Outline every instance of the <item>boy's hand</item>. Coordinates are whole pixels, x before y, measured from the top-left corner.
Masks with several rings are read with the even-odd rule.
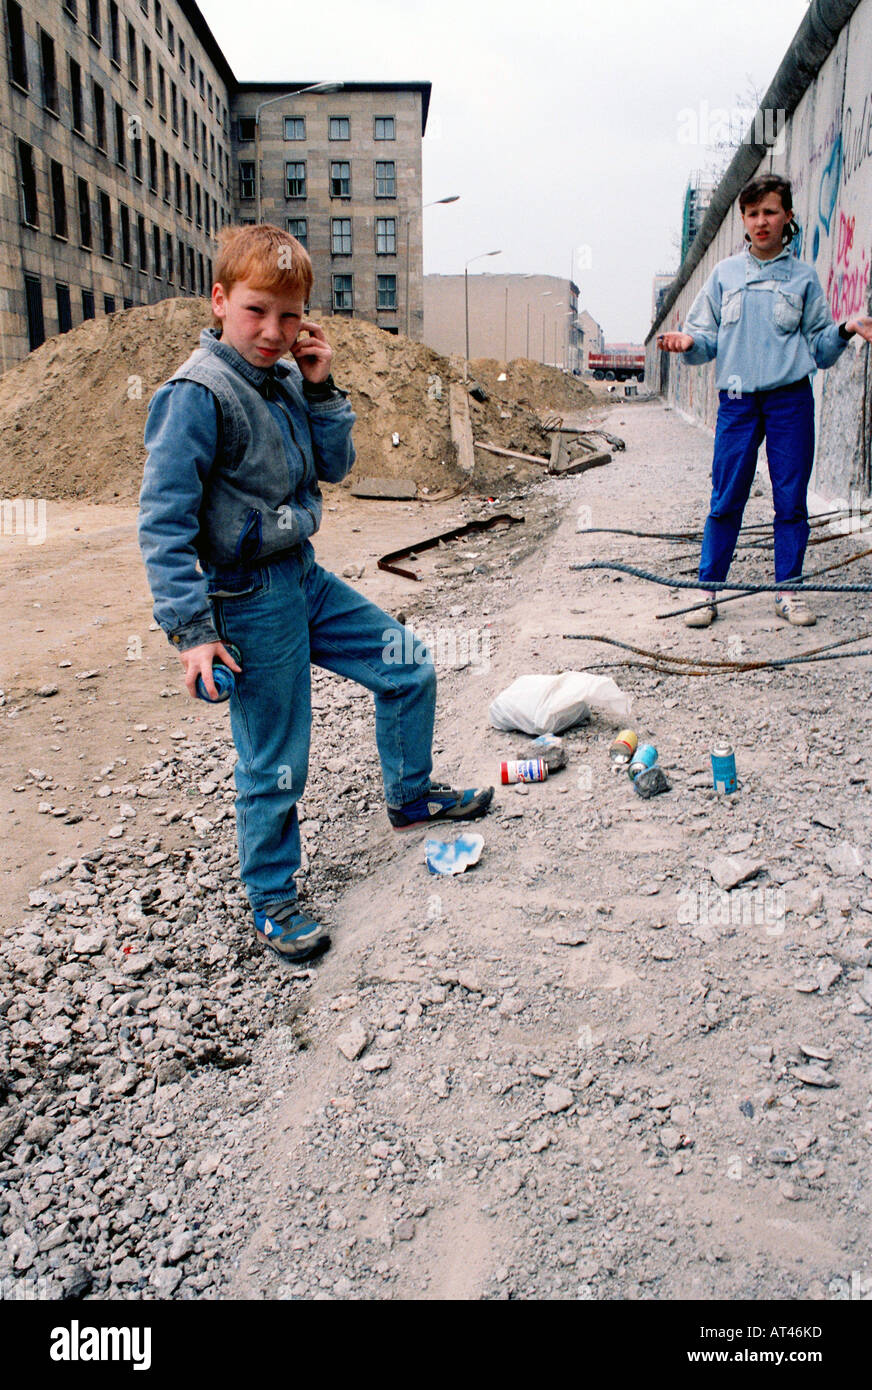
[[[681,353],[689,351],[694,346],[694,340],[691,335],[680,332],[669,332],[658,335],[657,342],[662,351]]]
[[[212,699],[217,698],[218,692],[215,686],[212,674],[213,660],[217,657],[236,673],[241,673],[241,669],[222,642],[199,645],[177,654],[184,668],[186,687],[190,696],[196,698],[196,683],[198,676],[202,675],[204,686]]]
[[[327,341],[322,326],[312,321],[304,320],[300,326],[300,332],[305,331],[309,335],[302,339],[298,336],[290,348],[304,378],[313,384],[324,382],[330,374],[332,357],[332,349]]]
[[[858,315],[845,322],[845,327],[847,331],[856,333],[868,342],[872,342],[872,317],[862,315]]]

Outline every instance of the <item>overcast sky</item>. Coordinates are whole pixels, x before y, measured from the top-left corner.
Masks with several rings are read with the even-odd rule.
[[[502,254],[469,270],[568,275],[574,263],[581,303],[601,323],[609,340],[642,340],[650,325],[652,275],[678,264],[672,240],[679,230],[687,175],[706,163],[712,128],[705,114],[747,106],[749,91],[765,92],[807,8],[806,0],[462,0],[336,0],[316,6],[276,5],[275,0],[200,0],[200,7],[239,81],[429,80],[434,87],[423,148],[424,202],[459,193],[460,202],[424,211],[424,272],[459,273],[473,255],[499,248]],[[691,111],[701,143],[688,143],[692,125]]]

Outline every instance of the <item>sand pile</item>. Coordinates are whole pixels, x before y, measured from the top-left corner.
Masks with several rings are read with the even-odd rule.
[[[196,346],[201,328],[212,323],[208,302],[200,299],[170,299],[91,321],[51,339],[0,378],[0,495],[96,500],[134,500],[139,492],[144,454],[142,439],[148,403],[153,393]],[[335,352],[334,376],[349,393],[359,420],[354,433],[358,457],[356,477],[408,477],[432,491],[460,482],[450,438],[449,383],[461,375],[462,365],[404,337],[393,336],[362,320],[327,318],[323,324]],[[496,383],[502,364],[485,361],[474,363],[474,374],[492,395],[486,403],[470,402],[475,438],[527,453],[548,455],[549,440],[532,410],[565,408],[568,391],[577,410],[592,399],[587,389],[556,371],[521,359],[508,365],[508,382]],[[477,452],[475,484],[486,491],[534,475],[537,469]]]

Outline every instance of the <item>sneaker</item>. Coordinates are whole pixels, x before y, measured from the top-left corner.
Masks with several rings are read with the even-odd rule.
[[[777,615],[785,619],[793,625],[808,626],[816,624],[817,618],[801,597],[794,594],[782,593],[775,596],[775,610]]]
[[[278,904],[267,910],[254,912],[254,924],[256,937],[283,958],[297,960],[307,959],[326,950],[330,944],[330,938],[326,929],[300,910],[296,899],[282,904]]]
[[[464,821],[478,818],[487,812],[494,794],[494,788],[455,790],[444,784],[431,784],[429,791],[420,798],[401,807],[387,807],[388,816],[394,830],[403,830],[441,820]]]
[[[704,628],[710,626],[718,615],[716,602],[710,601],[705,607],[701,607],[687,613],[684,618],[685,627],[693,628]]]

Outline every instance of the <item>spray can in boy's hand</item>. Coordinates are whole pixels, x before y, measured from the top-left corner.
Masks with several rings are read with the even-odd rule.
[[[220,658],[216,657],[213,662],[212,674],[217,693],[217,698],[210,697],[201,675],[197,677],[196,686],[196,692],[198,697],[208,703],[217,703],[227,701],[236,688],[236,675]],[[242,659],[240,649],[230,641],[222,643],[238,665],[242,667]]]

